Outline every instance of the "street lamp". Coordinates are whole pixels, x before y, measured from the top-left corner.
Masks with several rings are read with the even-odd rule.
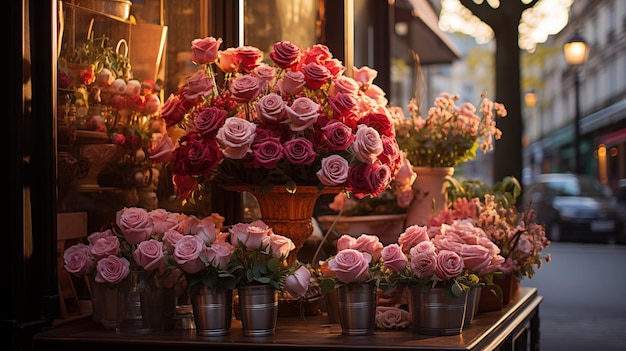
[[[582,173],[582,164],[580,158],[580,117],[579,76],[580,67],[584,64],[587,59],[588,53],[588,45],[579,33],[575,33],[564,45],[564,53],[567,63],[575,68],[575,116],[574,127],[575,133],[574,138],[575,156],[575,173],[578,174]]]

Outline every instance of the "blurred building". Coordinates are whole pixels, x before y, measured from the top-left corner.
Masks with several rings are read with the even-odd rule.
[[[547,172],[563,172],[574,171],[576,103],[575,84],[575,67],[568,66],[563,53],[563,46],[575,33],[579,33],[587,42],[589,49],[588,58],[579,70],[580,141],[579,145],[582,173],[598,176],[602,182],[616,188],[619,179],[626,178],[626,2],[618,0],[574,0],[568,24],[560,33],[548,39],[547,46],[555,48],[547,58],[538,74],[542,77],[542,88],[532,88],[536,94],[536,103],[524,108],[525,137],[524,162],[526,181],[531,181],[536,174]]]

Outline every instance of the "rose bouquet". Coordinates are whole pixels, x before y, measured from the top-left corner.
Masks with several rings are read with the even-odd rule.
[[[458,296],[479,282],[478,275],[494,271],[505,260],[498,255],[498,249],[481,233],[480,229],[467,222],[459,222],[437,226],[422,226],[416,225],[408,227],[405,232],[400,235],[398,243],[387,246],[382,253],[385,269],[390,270],[389,281],[391,286],[419,286],[426,290],[435,287],[445,287],[448,294],[452,296]]]
[[[377,72],[367,67],[354,69],[354,78],[344,75],[345,68],[323,44],[304,49],[288,41],[276,42],[268,60],[264,61],[263,52],[251,45],[220,50],[222,39],[208,38],[192,40],[192,60],[200,68],[182,87],[165,102],[160,115],[167,123],[170,142],[163,144],[163,150],[173,149],[173,179],[180,197],[187,200],[210,181],[223,185],[259,185],[261,192],[267,192],[275,185],[285,186],[293,192],[297,185],[309,185],[341,187],[360,198],[370,194],[377,195],[386,189],[400,166],[400,156],[392,120],[383,91],[372,83]],[[222,84],[216,83],[219,75]]]
[[[173,255],[175,244],[183,235],[182,233],[204,237],[215,237],[217,232],[222,227],[224,218],[216,213],[201,219],[180,213],[173,213],[162,209],[148,210],[141,208],[132,207],[119,210],[116,214],[116,222],[108,229],[90,234],[88,238],[89,244],[77,243],[67,248],[64,253],[64,268],[69,272],[77,276],[93,275],[94,281],[98,283],[119,284],[128,276],[131,270],[144,270],[148,272],[156,279],[162,280],[165,286],[173,287],[180,282],[180,271],[167,266],[167,255]]]
[[[386,278],[383,273],[383,266],[381,253],[384,246],[376,235],[363,234],[356,238],[347,234],[341,236],[337,241],[337,254],[319,262],[319,267],[315,272],[318,278],[322,292],[330,292],[336,285],[359,284],[371,282],[375,282],[376,286],[385,288]]]
[[[251,223],[238,223],[228,228],[231,244],[234,248],[231,258],[232,271],[237,280],[237,286],[257,285],[264,284],[272,286],[276,290],[282,291],[286,290],[291,296],[296,298],[303,297],[307,291],[309,286],[311,275],[309,270],[297,261],[290,265],[287,260],[289,253],[295,248],[295,244],[287,237],[277,234],[261,220],[257,220]]]
[[[542,252],[551,245],[546,236],[544,226],[536,223],[534,210],[519,211],[514,203],[521,192],[521,186],[515,178],[507,177],[500,182],[490,185],[483,181],[477,180],[464,180],[456,187],[450,190],[451,205],[449,210],[440,213],[430,221],[436,223],[450,222],[456,219],[468,219],[484,231],[486,236],[501,250],[500,254],[507,260],[499,267],[501,272],[507,274],[512,273],[519,279],[524,277],[531,278],[535,275],[535,270],[551,260],[551,256]]]
[[[473,104],[466,102],[457,107],[459,96],[447,93],[443,93],[435,99],[434,106],[429,109],[426,116],[422,117],[422,113],[417,99],[412,99],[408,107],[410,117],[405,117],[403,110],[399,108],[393,109],[394,122],[397,142],[401,150],[406,152],[407,157],[413,166],[440,167],[452,167],[474,158],[479,147],[485,153],[493,149],[493,139],[498,140],[501,136],[501,132],[496,126],[496,117],[505,117],[507,112],[503,104],[494,102],[483,96],[479,109],[481,116],[477,115],[477,109]]]

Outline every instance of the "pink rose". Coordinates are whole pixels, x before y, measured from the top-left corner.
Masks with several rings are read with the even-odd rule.
[[[437,265],[435,269],[435,273],[440,280],[445,281],[453,278],[459,275],[463,272],[464,267],[462,258],[455,252],[447,250],[440,250],[437,255]]]
[[[407,267],[408,259],[401,249],[399,245],[394,243],[384,247],[381,252],[381,256],[383,260],[385,268],[390,270],[394,272],[399,272]]]
[[[312,100],[306,97],[300,97],[293,101],[291,106],[286,105],[285,108],[287,115],[291,122],[290,127],[292,131],[303,131],[309,127],[313,126],[317,121],[320,113],[319,111],[320,105],[316,103]]]
[[[194,274],[203,270],[206,266],[200,257],[200,254],[204,252],[205,247],[204,243],[200,237],[190,234],[189,235],[185,235],[175,244],[173,256],[175,261],[183,271],[189,274]]]
[[[301,69],[304,75],[305,81],[305,86],[311,90],[315,90],[319,89],[331,79],[332,75],[329,69],[325,67],[325,66],[315,62],[307,64],[303,64]]]
[[[283,257],[287,257],[291,251],[295,249],[295,245],[291,239],[285,236],[273,233],[269,235],[268,239],[272,257],[279,258]]]
[[[482,246],[478,245],[461,245],[459,253],[463,260],[464,265],[469,271],[474,273],[478,273],[489,265],[493,257],[488,249]]]
[[[154,231],[153,223],[148,213],[148,211],[142,208],[134,207],[129,208],[124,208],[116,213],[116,223],[122,232],[126,241],[131,245],[134,245],[146,240],[151,236]]]
[[[256,220],[251,223],[238,223],[232,226],[229,230],[231,237],[231,244],[238,248],[241,242],[248,250],[257,250],[262,248],[265,238],[269,236],[273,231],[265,223],[260,220]]]
[[[354,80],[358,82],[359,86],[366,87],[372,84],[374,80],[377,76],[377,71],[368,67],[369,66],[364,66],[360,68],[353,68],[353,72]]]
[[[180,219],[177,228],[175,229],[184,234],[194,234],[194,236],[197,232],[197,228],[198,224],[201,221],[194,215],[189,215]]]
[[[274,67],[268,65],[264,63],[262,63],[254,69],[251,74],[252,74],[258,78],[263,82],[263,91],[273,86],[277,73]]]
[[[187,89],[185,95],[186,99],[193,100],[202,96],[207,96],[211,94],[213,90],[214,84],[213,80],[205,74],[204,70],[199,70],[187,80]]]
[[[256,128],[256,124],[241,118],[235,117],[227,118],[224,124],[219,130],[216,137],[219,142],[225,147],[224,154],[226,156],[233,159],[242,159],[248,150],[250,145],[254,140],[254,135]]]
[[[340,93],[348,94],[357,95],[359,91],[359,86],[357,82],[353,78],[346,76],[340,76],[334,79],[333,79],[329,88],[329,93],[328,91],[329,96],[335,96]]]
[[[91,272],[94,265],[93,261],[90,255],[89,248],[87,245],[80,243],[71,246],[64,250],[63,256],[64,258],[64,266],[65,270],[77,276],[83,276]]]
[[[119,240],[116,236],[110,235],[112,236],[104,236],[99,238],[91,243],[90,250],[91,255],[93,255],[95,261],[99,260],[110,255],[118,255],[120,248],[120,244]]]
[[[279,123],[288,117],[287,116],[285,110],[285,105],[283,100],[279,94],[271,93],[260,98],[256,106],[257,114],[257,118],[264,122]]]
[[[403,252],[408,253],[410,249],[420,242],[427,241],[431,242],[428,235],[427,226],[412,225],[412,226],[407,227],[403,233],[401,233],[398,239],[398,242],[401,247]]]
[[[321,183],[327,186],[341,186],[345,184],[348,179],[348,175],[349,165],[348,161],[339,155],[331,155],[322,159],[321,164],[320,170],[318,170],[316,174]]]
[[[177,224],[179,219],[178,215],[161,208],[150,211],[149,213],[154,225],[154,231],[160,238],[168,230],[175,228]]]
[[[285,157],[291,164],[298,165],[311,165],[317,156],[317,154],[313,149],[313,144],[309,140],[302,138],[296,138],[288,141],[284,143],[283,149]]]
[[[241,103],[248,103],[253,100],[261,93],[264,88],[264,82],[256,76],[250,75],[242,75],[236,77],[230,81],[229,88],[230,91],[234,100]]]
[[[285,282],[285,288],[288,293],[293,297],[299,298],[305,296],[310,284],[311,277],[311,273],[305,266],[301,266],[291,274],[286,277]]]
[[[253,145],[254,153],[254,160],[260,165],[265,168],[270,169],[276,168],[279,162],[283,159],[284,153],[284,147],[280,142],[280,138],[267,138]]]
[[[337,247],[337,251],[340,251],[346,249],[352,249],[356,244],[356,238],[348,234],[345,234],[338,238],[336,245]]]
[[[133,256],[136,262],[147,271],[151,271],[157,269],[161,270],[165,268],[165,257],[163,251],[163,243],[159,241],[154,239],[149,239],[151,240],[144,241],[138,244],[136,249],[133,253]]]
[[[408,327],[411,323],[411,314],[407,311],[397,307],[377,306],[376,309],[376,316],[375,318],[376,328],[381,329],[403,329]]]
[[[364,92],[366,96],[370,98],[374,101],[380,106],[384,106],[387,105],[388,101],[385,97],[386,94],[384,90],[378,86],[371,84]]]
[[[123,281],[130,273],[130,262],[126,259],[111,255],[98,261],[96,268],[95,282],[100,283],[104,283],[117,284]]]
[[[396,174],[401,165],[402,161],[402,155],[398,145],[396,141],[395,137],[390,137],[385,135],[381,135],[381,138],[383,146],[383,152],[378,156],[378,160],[384,164],[388,165],[391,170],[393,174]]]
[[[215,223],[211,221],[206,220],[202,220],[197,223],[195,236],[196,235],[201,238],[206,245],[211,245],[216,239],[217,235],[219,231],[216,227]]]
[[[382,152],[383,148],[382,140],[377,130],[362,124],[359,124],[355,136],[355,140],[352,145],[352,149],[356,158],[362,162],[369,164],[373,163]]]
[[[151,146],[148,150],[148,153],[152,162],[156,164],[157,163],[166,163],[172,160],[174,156],[173,151],[175,147],[174,143],[170,137],[166,134],[152,133]]]
[[[432,251],[427,250],[419,252],[417,251],[411,253],[410,264],[411,270],[416,277],[420,279],[429,277],[433,275],[436,269],[437,265],[437,254],[434,250]]]
[[[269,55],[273,62],[279,67],[283,69],[287,69],[293,66],[298,63],[300,55],[301,50],[298,46],[288,41],[282,41],[276,42],[273,46],[273,51]]]
[[[339,280],[344,283],[348,283],[362,281],[366,279],[369,269],[369,264],[372,258],[370,254],[365,253],[352,249],[345,249],[338,252],[336,256],[329,260],[328,264],[328,268],[334,272]]]
[[[352,133],[352,129],[344,123],[337,121],[326,124],[322,129],[329,151],[339,151],[346,150],[354,141],[355,137]]]
[[[235,250],[235,247],[230,244],[226,242],[221,241],[219,242],[214,242],[205,252],[208,260],[212,265],[220,270],[226,270],[231,260],[232,254]]]
[[[355,249],[362,252],[369,253],[372,257],[372,261],[378,261],[381,256],[381,252],[383,248],[383,244],[380,242],[379,238],[375,235],[366,234],[362,234],[357,237],[355,241],[350,248]]]
[[[292,95],[296,95],[302,92],[305,84],[305,78],[303,73],[299,71],[289,71],[284,74],[282,81],[281,79],[278,84],[279,89],[282,94]]]
[[[94,232],[89,235],[87,239],[89,243],[89,245],[94,245],[97,240],[104,237],[110,237],[114,236],[114,235],[111,229],[106,229],[106,230],[99,232]]]
[[[164,248],[164,250],[168,252],[169,255],[173,254],[176,243],[181,239],[184,235],[177,231],[178,230],[171,229],[170,230],[166,230],[163,235],[162,240]]]
[[[213,37],[208,37],[201,39],[196,39],[192,40],[191,44],[192,56],[192,61],[198,64],[207,64],[212,63],[216,61],[218,57],[218,51],[219,47],[222,43],[222,39],[220,38],[217,39]]]
[[[213,137],[224,123],[226,119],[227,115],[226,111],[213,106],[206,108],[202,108],[194,118],[194,125],[199,134],[205,137]]]

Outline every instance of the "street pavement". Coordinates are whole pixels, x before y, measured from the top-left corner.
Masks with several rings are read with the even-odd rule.
[[[540,306],[540,351],[588,351],[626,351],[626,246],[609,244],[569,243],[553,243],[546,251],[552,255],[552,261],[536,271],[536,275],[531,279],[526,278],[521,281],[521,286],[538,288],[538,294],[545,298]]]

